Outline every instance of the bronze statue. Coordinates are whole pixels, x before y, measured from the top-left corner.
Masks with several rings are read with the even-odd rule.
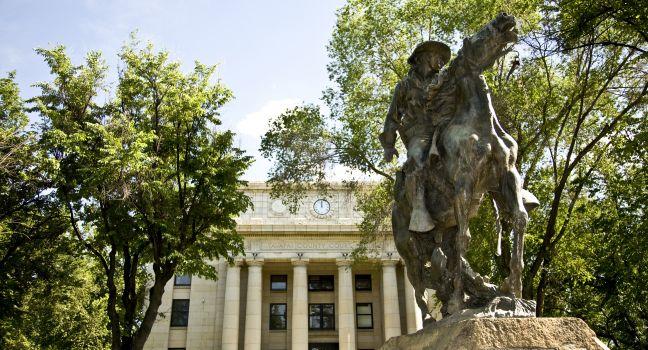
[[[385,130],[380,137],[387,161],[397,154],[394,147],[396,129],[408,150],[408,159],[398,173],[394,191],[395,201],[392,213],[393,233],[397,249],[405,262],[410,280],[414,286],[419,306],[427,315],[426,290],[433,289],[441,303],[444,317],[461,313],[468,309],[504,309],[500,315],[531,316],[535,307],[532,301],[521,301],[524,233],[528,220],[527,211],[538,205],[537,198],[523,189],[520,176],[516,168],[517,145],[514,139],[503,130],[495,114],[487,85],[481,73],[511,49],[511,44],[517,41],[515,17],[502,13],[471,37],[464,39],[462,47],[448,66],[426,79],[420,77],[419,65],[432,59],[418,61],[420,57],[432,57],[436,55],[439,69],[446,62],[450,52],[444,44],[427,42],[416,48],[410,58],[413,71],[397,86],[385,125]],[[465,258],[470,238],[468,221],[476,212],[483,198],[488,194],[493,200],[503,227],[512,230],[513,246],[510,262],[510,273],[503,285],[498,287],[472,271]],[[420,50],[420,46],[436,46],[434,50]]]

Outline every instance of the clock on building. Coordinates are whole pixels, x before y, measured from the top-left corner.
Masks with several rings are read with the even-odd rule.
[[[270,213],[274,216],[283,216],[288,213],[287,212],[287,208],[280,199],[276,199],[271,203],[270,208]]]
[[[313,209],[317,215],[325,215],[329,213],[330,209],[330,203],[325,199],[319,199],[314,202],[313,207]]]

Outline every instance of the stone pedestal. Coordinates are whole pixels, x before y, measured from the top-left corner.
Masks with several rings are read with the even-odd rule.
[[[392,338],[382,346],[380,350],[416,350],[420,349],[447,350],[558,350],[608,350],[584,321],[576,318],[476,318],[453,322],[439,322],[426,327],[416,333]]]

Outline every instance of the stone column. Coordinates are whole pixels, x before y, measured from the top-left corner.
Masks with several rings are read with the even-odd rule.
[[[401,335],[401,330],[399,306],[398,295],[396,270],[395,266],[398,262],[398,260],[392,259],[382,261],[382,279],[384,330],[384,339],[387,340],[392,337]]]
[[[228,267],[227,272],[223,321],[222,342],[222,350],[238,350],[239,326],[240,294],[240,268],[242,261],[237,259],[234,264]]]
[[[219,344],[214,343],[214,349],[220,349],[222,342],[223,320],[224,316],[225,298],[226,285],[228,265],[227,261],[223,258],[218,260],[218,271],[217,292],[215,296],[216,302],[216,314],[214,324],[214,339],[216,339]]]
[[[405,279],[404,277],[405,289],[406,316],[407,318],[407,329],[408,335],[422,329],[422,319],[421,312],[416,302],[415,295],[415,291],[408,277],[406,267],[404,270]]]
[[[248,270],[247,292],[244,346],[245,350],[261,350],[261,328],[262,292],[262,271],[263,259],[255,259],[253,260],[247,260]]]
[[[307,269],[308,259],[292,259],[293,268],[292,299],[292,324],[291,326],[292,350],[306,350],[308,347],[308,298],[307,275]]]
[[[346,259],[340,259],[336,261],[338,268],[338,323],[339,345],[339,350],[356,350],[355,311],[352,276],[351,261]]]

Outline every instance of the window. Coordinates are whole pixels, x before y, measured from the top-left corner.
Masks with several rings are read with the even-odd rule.
[[[337,343],[309,343],[308,345],[308,349],[311,350],[338,350],[339,348],[339,344]]]
[[[373,329],[372,305],[371,303],[356,303],[356,321],[358,329]]]
[[[286,291],[287,289],[287,275],[271,275],[271,290],[274,291]]]
[[[189,299],[174,299],[172,303],[171,324],[169,324],[173,327],[185,327],[188,325],[189,303]]]
[[[269,330],[287,330],[287,304],[283,303],[279,304],[275,304],[271,303],[270,306],[270,313]]]
[[[363,275],[357,274],[359,275],[355,275],[355,289],[358,291],[371,291],[372,289],[372,282],[371,275]]]
[[[177,286],[190,286],[191,284],[191,276],[189,275],[176,275],[174,281],[174,285]]]
[[[334,304],[309,304],[309,329],[335,329],[335,311]]]
[[[308,275],[308,291],[334,291],[334,279],[333,275]]]

